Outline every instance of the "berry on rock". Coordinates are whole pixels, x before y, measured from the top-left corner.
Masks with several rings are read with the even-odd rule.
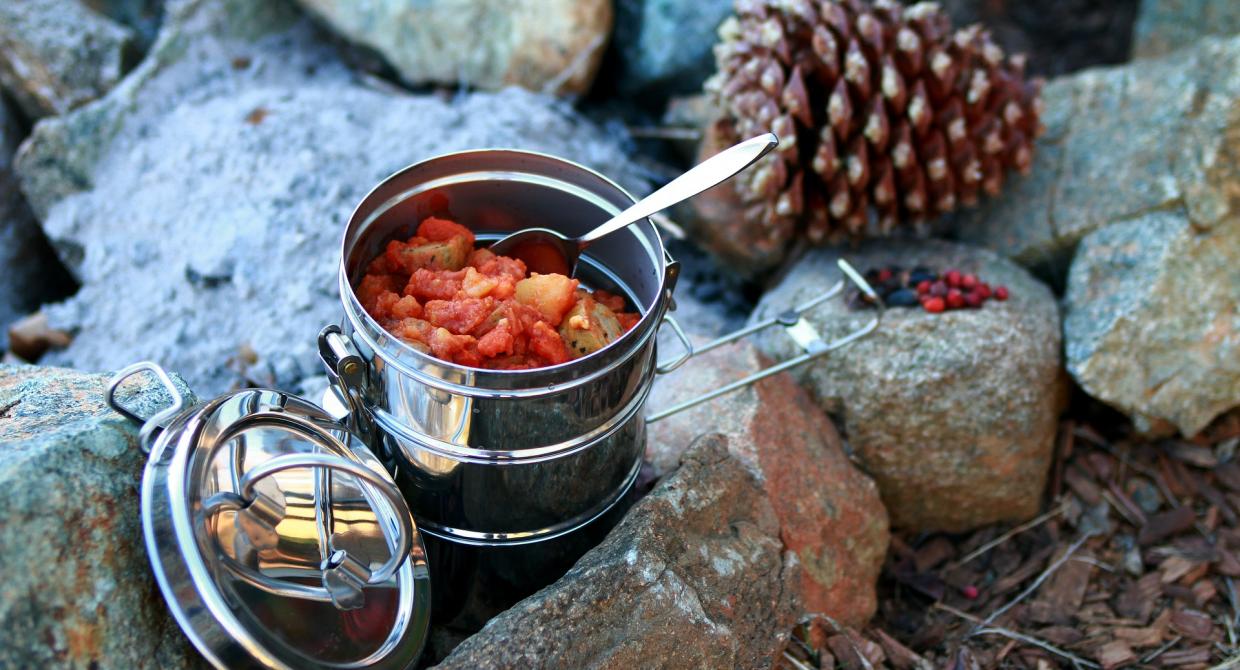
[[[886,307],[914,307],[919,305],[928,313],[939,313],[950,310],[981,308],[987,300],[993,297],[1000,300],[1006,299],[1008,294],[1006,287],[993,288],[973,273],[965,274],[956,269],[949,269],[942,273],[936,273],[920,265],[908,271],[896,265],[877,268],[870,268],[864,274]],[[875,306],[875,302],[868,296],[860,291],[854,291],[849,298],[848,305],[860,309]]]
[[[964,296],[959,289],[954,288],[949,290],[946,299],[947,306],[952,309],[958,309],[965,306],[965,300]]]

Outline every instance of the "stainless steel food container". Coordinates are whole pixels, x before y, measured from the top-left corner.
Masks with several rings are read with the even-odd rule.
[[[577,275],[586,285],[624,295],[643,315],[635,327],[603,350],[565,364],[527,371],[494,371],[463,367],[434,358],[389,335],[363,309],[352,288],[391,238],[409,238],[426,216],[443,216],[470,227],[481,241],[497,239],[512,231],[535,226],[554,229],[570,237],[580,236],[635,202],[631,195],[594,171],[560,158],[516,150],[481,150],[439,156],[398,171],[365,196],[352,215],[343,236],[339,284],[345,317],[339,329],[325,331],[321,348],[338,392],[349,406],[357,431],[372,436],[407,500],[432,556],[432,574],[450,570],[475,581],[495,576],[462,569],[461,564],[494,562],[495,553],[480,553],[467,547],[505,549],[506,565],[543,566],[527,574],[513,573],[515,597],[531,592],[564,571],[597,537],[638,476],[645,443],[644,405],[656,373],[670,371],[693,354],[691,345],[669,315],[679,266],[667,253],[655,225],[647,219],[597,241],[583,258]],[[656,332],[667,321],[681,338],[684,351],[662,367],[656,361]],[[805,350],[815,355],[831,348],[810,331]],[[789,312],[779,323],[810,328],[797,312]],[[455,558],[437,572],[435,556],[450,554]],[[448,606],[442,597],[436,599],[437,619]],[[362,363],[347,372],[341,365],[346,360]],[[592,531],[571,537],[599,518]]]
[[[670,304],[678,265],[667,256],[654,225],[646,220],[594,244],[578,274],[585,284],[624,294],[644,315],[633,329],[601,352],[560,365],[529,371],[493,371],[464,367],[430,357],[386,333],[362,308],[351,288],[391,238],[412,236],[419,222],[430,215],[446,216],[471,227],[482,241],[537,224],[576,236],[635,202],[624,190],[594,172],[564,160],[528,152],[489,150],[451,154],[416,164],[391,176],[364,198],[348,222],[341,252],[340,289],[345,315],[342,330],[366,362],[368,373],[361,387],[347,389],[361,398],[359,407],[385,445],[384,454],[396,467],[396,478],[425,534],[465,544],[504,545],[538,542],[573,531],[617,504],[638,473],[645,436],[642,408],[654,376],[656,331]]]

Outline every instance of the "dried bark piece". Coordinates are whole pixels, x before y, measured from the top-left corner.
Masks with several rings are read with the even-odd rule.
[[[1162,593],[1161,573],[1152,572],[1145,575],[1135,582],[1129,582],[1116,600],[1115,607],[1117,613],[1126,618],[1141,622],[1147,622],[1152,613],[1157,599]]]
[[[1212,641],[1216,639],[1216,633],[1214,624],[1210,617],[1203,613],[1190,610],[1179,610],[1172,613],[1170,620],[1170,627],[1172,631],[1191,639],[1203,641]]]
[[[20,319],[9,327],[9,350],[28,362],[35,362],[49,349],[67,347],[73,340],[69,334],[50,327],[46,314],[40,311]]]
[[[930,668],[930,663],[881,629],[874,629],[873,633],[882,647],[891,666],[899,670],[909,670],[913,668]]]
[[[1150,516],[1147,525],[1142,528],[1138,536],[1138,543],[1144,545],[1152,544],[1185,531],[1192,527],[1196,517],[1192,508],[1188,506],[1183,506],[1168,511]]]
[[[1102,646],[1095,657],[1104,670],[1111,670],[1132,664],[1137,661],[1137,656],[1131,647],[1125,642],[1121,640],[1114,640]]]

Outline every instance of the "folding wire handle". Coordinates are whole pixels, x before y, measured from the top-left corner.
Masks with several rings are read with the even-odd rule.
[[[691,358],[774,326],[782,326],[802,350],[801,354],[783,362],[771,366],[714,390],[647,416],[647,423],[655,422],[737,390],[776,374],[795,367],[847,345],[870,334],[880,325],[884,307],[883,302],[869,284],[849,263],[840,258],[837,263],[845,277],[823,294],[797,306],[695,348],[678,323],[670,316],[663,317],[686,350],[669,363],[657,365],[656,370],[660,375],[675,370]],[[877,304],[878,310],[874,318],[864,326],[830,342],[824,341],[816,330],[803,315],[811,309],[843,293],[849,280]]]

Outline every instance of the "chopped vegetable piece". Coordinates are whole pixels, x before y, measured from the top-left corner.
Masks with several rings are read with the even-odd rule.
[[[584,356],[603,348],[622,334],[624,330],[612,310],[589,295],[580,298],[574,307],[568,312],[559,329],[559,333],[574,356]]]
[[[576,301],[575,293],[579,282],[559,274],[542,274],[534,273],[516,284],[515,299],[520,303],[532,306],[540,312],[550,325],[558,326],[566,312],[571,309]]]

